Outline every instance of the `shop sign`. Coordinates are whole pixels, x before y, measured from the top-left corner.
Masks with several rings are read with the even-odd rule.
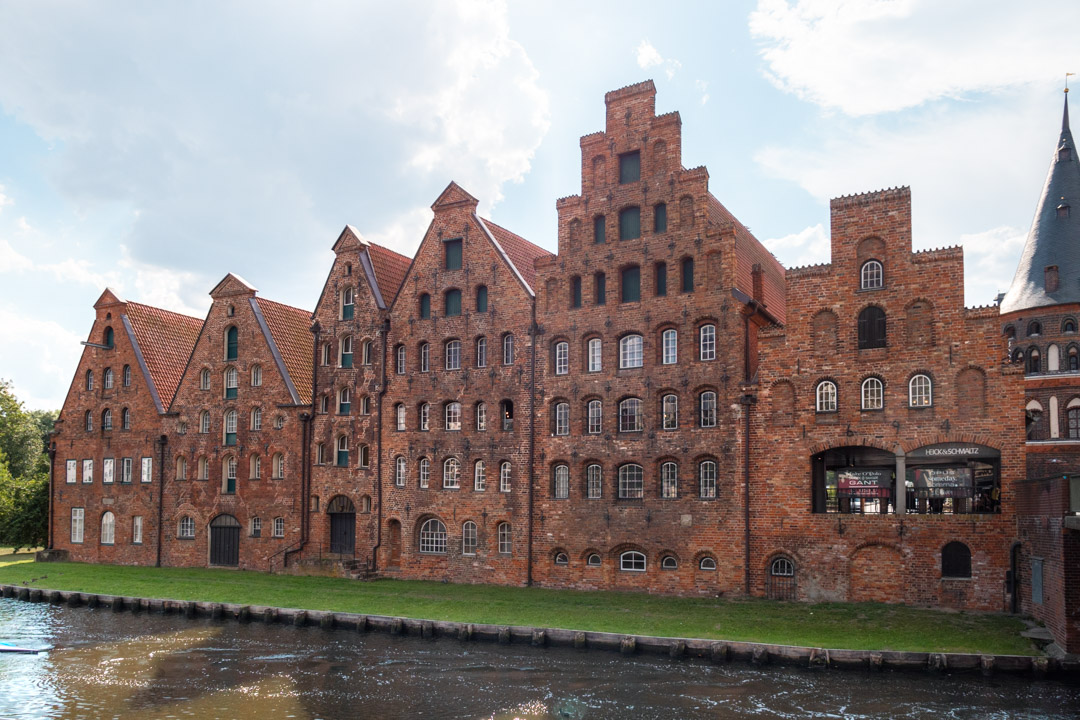
[[[838,492],[841,497],[865,497],[876,498],[889,496],[892,485],[892,469],[870,468],[862,468],[856,469],[849,468],[837,471]]]
[[[997,459],[1001,456],[999,451],[991,447],[970,443],[941,443],[917,448],[906,454],[908,459],[929,459],[952,460],[987,459]]]
[[[966,467],[944,467],[940,468],[920,468],[914,469],[914,486],[917,494],[923,497],[940,498],[960,498],[971,497],[973,485],[972,470]]]

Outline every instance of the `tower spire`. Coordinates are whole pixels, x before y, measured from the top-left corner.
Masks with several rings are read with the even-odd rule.
[[[1068,98],[1069,87],[1068,86],[1068,78],[1076,73],[1066,72],[1065,75],[1065,84],[1064,93],[1065,97],[1064,102],[1064,107],[1062,131],[1064,133],[1069,130]]]

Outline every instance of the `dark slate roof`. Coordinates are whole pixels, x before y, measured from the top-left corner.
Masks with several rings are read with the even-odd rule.
[[[1000,305],[1001,312],[1005,313],[1036,307],[1080,302],[1080,163],[1069,125],[1067,98],[1066,94],[1061,134],[1052,159],[1047,177],[1013,282]],[[1047,266],[1057,266],[1059,282],[1057,291],[1047,292],[1045,280]],[[1069,210],[1059,215],[1059,208],[1063,205],[1071,206]],[[1063,149],[1068,157],[1062,157]]]

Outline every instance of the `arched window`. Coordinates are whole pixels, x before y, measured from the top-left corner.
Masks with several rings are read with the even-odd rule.
[[[594,244],[604,244],[606,240],[605,218],[602,214],[594,218]]]
[[[643,497],[643,467],[634,463],[629,463],[621,466],[618,472],[618,497],[621,499],[639,499]]]
[[[256,407],[251,410],[250,417],[250,429],[254,431],[261,430],[261,408]]]
[[[883,268],[881,263],[876,260],[869,260],[862,265],[860,273],[860,289],[865,290],[879,289],[883,287]]]
[[[430,366],[430,343],[424,342],[419,346],[420,368],[419,366],[420,372],[429,372]]]
[[[407,462],[405,457],[401,455],[395,456],[395,485],[399,487],[404,487],[407,482]]]
[[[444,554],[447,550],[447,534],[445,525],[435,517],[427,520],[422,524],[419,537],[420,543],[420,552],[427,554]]]
[[[514,361],[514,346],[513,335],[509,333],[505,333],[502,337],[502,343],[503,365],[511,365]]]
[[[1080,370],[1080,353],[1075,346],[1068,347],[1067,356],[1067,361],[1066,366],[1068,371],[1073,372]]]
[[[678,332],[674,329],[667,329],[662,332],[661,339],[662,354],[661,361],[663,365],[672,365],[677,363],[678,359]]]
[[[1040,373],[1042,369],[1041,360],[1041,354],[1038,348],[1033,346],[1028,349],[1026,360],[1026,370],[1027,374],[1036,374]]]
[[[110,368],[106,368],[103,372],[103,381],[104,389],[108,390],[113,389],[114,383],[114,376],[113,372]]]
[[[352,336],[344,336],[340,342],[339,363],[339,367],[344,368],[353,368],[353,340]]]
[[[238,395],[238,370],[234,367],[230,367],[225,370],[224,378],[225,399],[235,399]]]
[[[189,539],[195,537],[195,524],[193,519],[189,516],[183,516],[179,522],[178,531],[178,536],[181,538],[185,538]]]
[[[636,551],[625,551],[620,556],[620,570],[634,572],[646,572],[646,557],[643,553]]]
[[[569,435],[570,417],[570,408],[569,403],[563,402],[555,403],[553,415],[553,435]]]
[[[226,344],[225,360],[230,362],[238,359],[238,330],[235,326],[231,326],[227,329],[225,338]]]
[[[488,306],[488,287],[481,285],[476,288],[476,301],[475,305],[477,313],[483,313],[487,312]]]
[[[341,310],[340,319],[347,320],[353,319],[355,307],[355,294],[354,289],[350,287],[346,287],[341,294]]]
[[[501,554],[510,554],[512,549],[512,535],[510,523],[502,522],[497,525],[498,551]]]
[[[398,403],[395,407],[396,430],[403,431],[406,429],[406,412],[404,404]]]
[[[224,439],[224,444],[228,446],[235,446],[237,443],[237,410],[227,410],[223,417]]]
[[[446,291],[444,298],[444,316],[449,317],[461,316],[461,291],[457,288]]]
[[[431,464],[429,458],[421,458],[418,470],[418,484],[421,489],[426,489],[429,487],[430,477],[430,470]]]
[[[224,458],[222,464],[222,492],[226,494],[233,494],[236,492],[237,478],[237,461],[235,457],[230,455]]]
[[[110,545],[114,544],[115,536],[115,516],[111,511],[107,511],[102,515],[101,522],[101,527],[100,540],[101,544]]]
[[[370,396],[366,395],[361,397],[360,407],[360,411],[362,415],[370,415],[372,410],[372,400]]]
[[[569,558],[566,552],[557,552],[554,556],[554,564],[564,566],[569,564]]]
[[[599,338],[590,338],[587,344],[587,368],[588,372],[599,372],[602,368],[602,340]]]
[[[695,286],[694,275],[694,260],[690,257],[686,257],[681,262],[681,286],[682,292],[692,292]]]
[[[198,475],[197,479],[202,480],[209,480],[209,461],[207,457],[204,456],[199,458],[198,463]],[[127,482],[130,482],[130,473],[129,471]]]
[[[337,400],[337,411],[339,415],[347,415],[351,414],[351,393],[349,387],[344,387],[339,390]]]
[[[204,410],[200,415],[199,433],[209,433],[211,429],[211,417],[210,412]]]
[[[262,385],[262,369],[260,365],[252,365],[250,373],[250,383],[252,387],[258,387]]]
[[[667,499],[673,499],[678,497],[678,467],[676,463],[671,461],[662,463],[660,468],[661,484],[661,497]]]
[[[487,366],[487,346],[485,337],[480,337],[476,339],[475,348],[476,368],[483,368]]]
[[[699,395],[700,423],[700,427],[715,427],[717,423],[717,393],[714,391],[704,391]]]
[[[864,380],[861,387],[861,410],[879,410],[883,409],[883,383],[879,378],[871,377]]]
[[[794,563],[788,557],[779,557],[774,559],[770,565],[770,576],[775,577],[783,577],[787,578],[794,577],[795,571]]]
[[[111,409],[106,408],[102,414],[102,429],[106,431],[112,430],[112,414]]]
[[[678,562],[677,558],[671,555],[665,555],[661,560],[661,570],[676,570],[678,567]]]
[[[474,409],[476,421],[476,431],[486,431],[487,427],[486,418],[486,403],[482,402],[478,402]]]
[[[443,488],[456,489],[460,487],[460,463],[455,457],[451,457],[444,460],[443,477]]]
[[[929,377],[922,374],[913,376],[909,383],[909,405],[914,408],[929,407],[932,403],[932,383]]]
[[[93,391],[94,387],[94,375],[93,370],[89,369],[85,373],[85,387],[87,391]]]
[[[474,492],[483,492],[486,488],[486,467],[483,460],[477,460],[474,464]]]
[[[366,468],[370,466],[370,446],[366,444],[360,444],[358,447],[358,452],[359,460],[358,465],[362,468]]]
[[[971,552],[966,544],[956,541],[948,542],[943,548],[941,556],[942,560],[941,572],[943,578],[971,578]]]
[[[1041,322],[1034,320],[1028,323],[1027,330],[1027,336],[1036,336],[1041,335]]]
[[[621,338],[619,343],[620,351],[620,369],[643,367],[643,339],[641,335],[635,334],[631,334]]]
[[[272,536],[276,538],[282,538],[285,534],[285,522],[283,517],[276,517],[273,519],[272,532]]]
[[[837,386],[831,381],[826,380],[819,383],[816,389],[816,412],[822,413],[837,412]]]
[[[340,435],[337,440],[336,447],[336,466],[341,467],[347,467],[349,464],[349,439],[347,435]]]
[[[588,557],[586,561],[586,565],[590,567],[598,567],[602,565],[602,559],[600,555],[596,553],[591,553]]]
[[[553,470],[553,494],[556,499],[565,499],[569,497],[569,467],[564,464],[557,464]]]
[[[406,374],[406,363],[407,359],[406,354],[406,349],[404,345],[398,345],[395,352],[395,370],[397,374],[402,375]],[[365,349],[370,343],[370,341],[365,343]]]
[[[514,418],[514,405],[512,400],[506,399],[500,401],[500,414],[502,425],[502,430],[508,432],[513,430]]]
[[[602,432],[602,401],[598,399],[593,399],[588,401],[587,406],[587,434],[598,434]]]
[[[717,568],[715,559],[710,556],[703,556],[699,562],[699,569],[703,571],[715,571]]]
[[[1069,402],[1066,410],[1067,430],[1067,437],[1070,439],[1080,439],[1080,399],[1074,399]]]
[[[619,432],[638,432],[643,431],[643,416],[642,401],[638,398],[627,398],[619,402]]]
[[[211,382],[211,373],[209,369],[203,369],[200,374],[200,390],[210,390]]]
[[[477,525],[472,521],[466,521],[462,527],[462,554],[469,556],[476,555],[478,543],[477,536]]]
[[[1077,326],[1076,319],[1068,318],[1062,322],[1062,333],[1066,334],[1071,333],[1077,333]]]
[[[511,493],[512,485],[512,464],[508,461],[503,461],[500,466],[500,492]]]
[[[667,220],[666,203],[659,203],[653,206],[653,233],[662,233],[667,231]]]
[[[324,464],[327,462],[326,447],[325,443],[318,443],[316,447],[316,464]]]
[[[602,497],[602,467],[598,464],[593,464],[587,465],[586,472],[586,494],[588,499],[597,499]]]
[[[594,302],[597,306],[606,304],[606,274],[603,272],[598,272],[594,274]]]
[[[661,402],[662,420],[662,428],[666,430],[678,429],[678,396],[672,393],[663,395]]]
[[[425,402],[418,407],[418,429],[422,431],[428,431],[430,428],[430,404]]]
[[[249,480],[257,480],[261,478],[261,456],[254,454],[249,457]]]
[[[699,465],[699,497],[703,499],[715,499],[717,496],[717,463],[712,460],[704,460]]]
[[[444,410],[444,416],[445,420],[444,429],[450,431],[457,431],[461,430],[461,418],[462,414],[460,402],[453,401],[446,404]]]
[[[886,315],[882,308],[875,306],[868,306],[861,311],[858,318],[858,349],[868,349],[886,347]]]
[[[131,369],[130,365],[124,365],[122,373],[122,383],[124,387],[128,387],[131,385],[132,377]]]
[[[186,458],[182,455],[176,457],[176,465],[175,472],[177,480],[186,480]]]
[[[422,293],[419,298],[419,314],[421,319],[426,319],[430,318],[431,308],[430,295],[427,293]]]
[[[704,324],[699,329],[699,356],[701,361],[711,361],[716,359],[716,329],[714,324]]]
[[[87,410],[84,415],[84,428],[86,432],[92,432],[94,423],[93,419],[93,415],[92,411]]]
[[[554,357],[555,375],[561,375],[568,374],[569,368],[569,343],[565,341],[560,341],[555,344],[554,349]]]
[[[459,370],[461,367],[461,344],[459,340],[450,340],[446,342],[444,347],[445,365],[445,370]]]
[[[114,346],[114,332],[112,327],[106,327],[104,331],[104,335],[103,337],[104,341],[103,343],[108,349],[112,349]]]

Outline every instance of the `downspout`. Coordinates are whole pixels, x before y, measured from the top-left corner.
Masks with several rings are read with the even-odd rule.
[[[371,552],[370,570],[373,572],[377,570],[377,554],[381,546],[381,532],[383,516],[382,493],[383,482],[382,463],[383,456],[382,433],[382,414],[386,380],[386,355],[390,325],[389,317],[383,320],[382,331],[381,363],[379,388],[377,396],[376,419],[376,448],[378,448],[376,464],[376,540]]]
[[[55,519],[53,514],[54,510],[55,470],[55,458],[57,451],[56,442],[52,439],[47,451],[50,460],[49,483],[48,508],[48,514],[47,549],[51,551],[54,547],[54,533],[53,528]]]
[[[160,483],[158,495],[157,522],[157,535],[155,567],[161,567],[163,534],[163,502],[165,487],[166,476],[165,453],[168,441],[168,435],[162,434],[157,441],[159,452]]]
[[[536,299],[534,295],[532,303],[532,323],[530,329],[531,336],[530,361],[529,422],[529,481],[527,491],[527,503],[528,507],[527,518],[527,586],[531,586],[533,582],[533,537],[535,462],[536,435],[535,430],[536,365],[536,349],[538,330],[536,315]]]
[[[743,408],[744,424],[743,460],[744,468],[744,542],[745,554],[744,559],[745,593],[748,597],[751,592],[751,541],[750,510],[751,488],[750,480],[751,436],[751,427],[750,410],[756,400],[752,394],[744,394],[739,401]]]

